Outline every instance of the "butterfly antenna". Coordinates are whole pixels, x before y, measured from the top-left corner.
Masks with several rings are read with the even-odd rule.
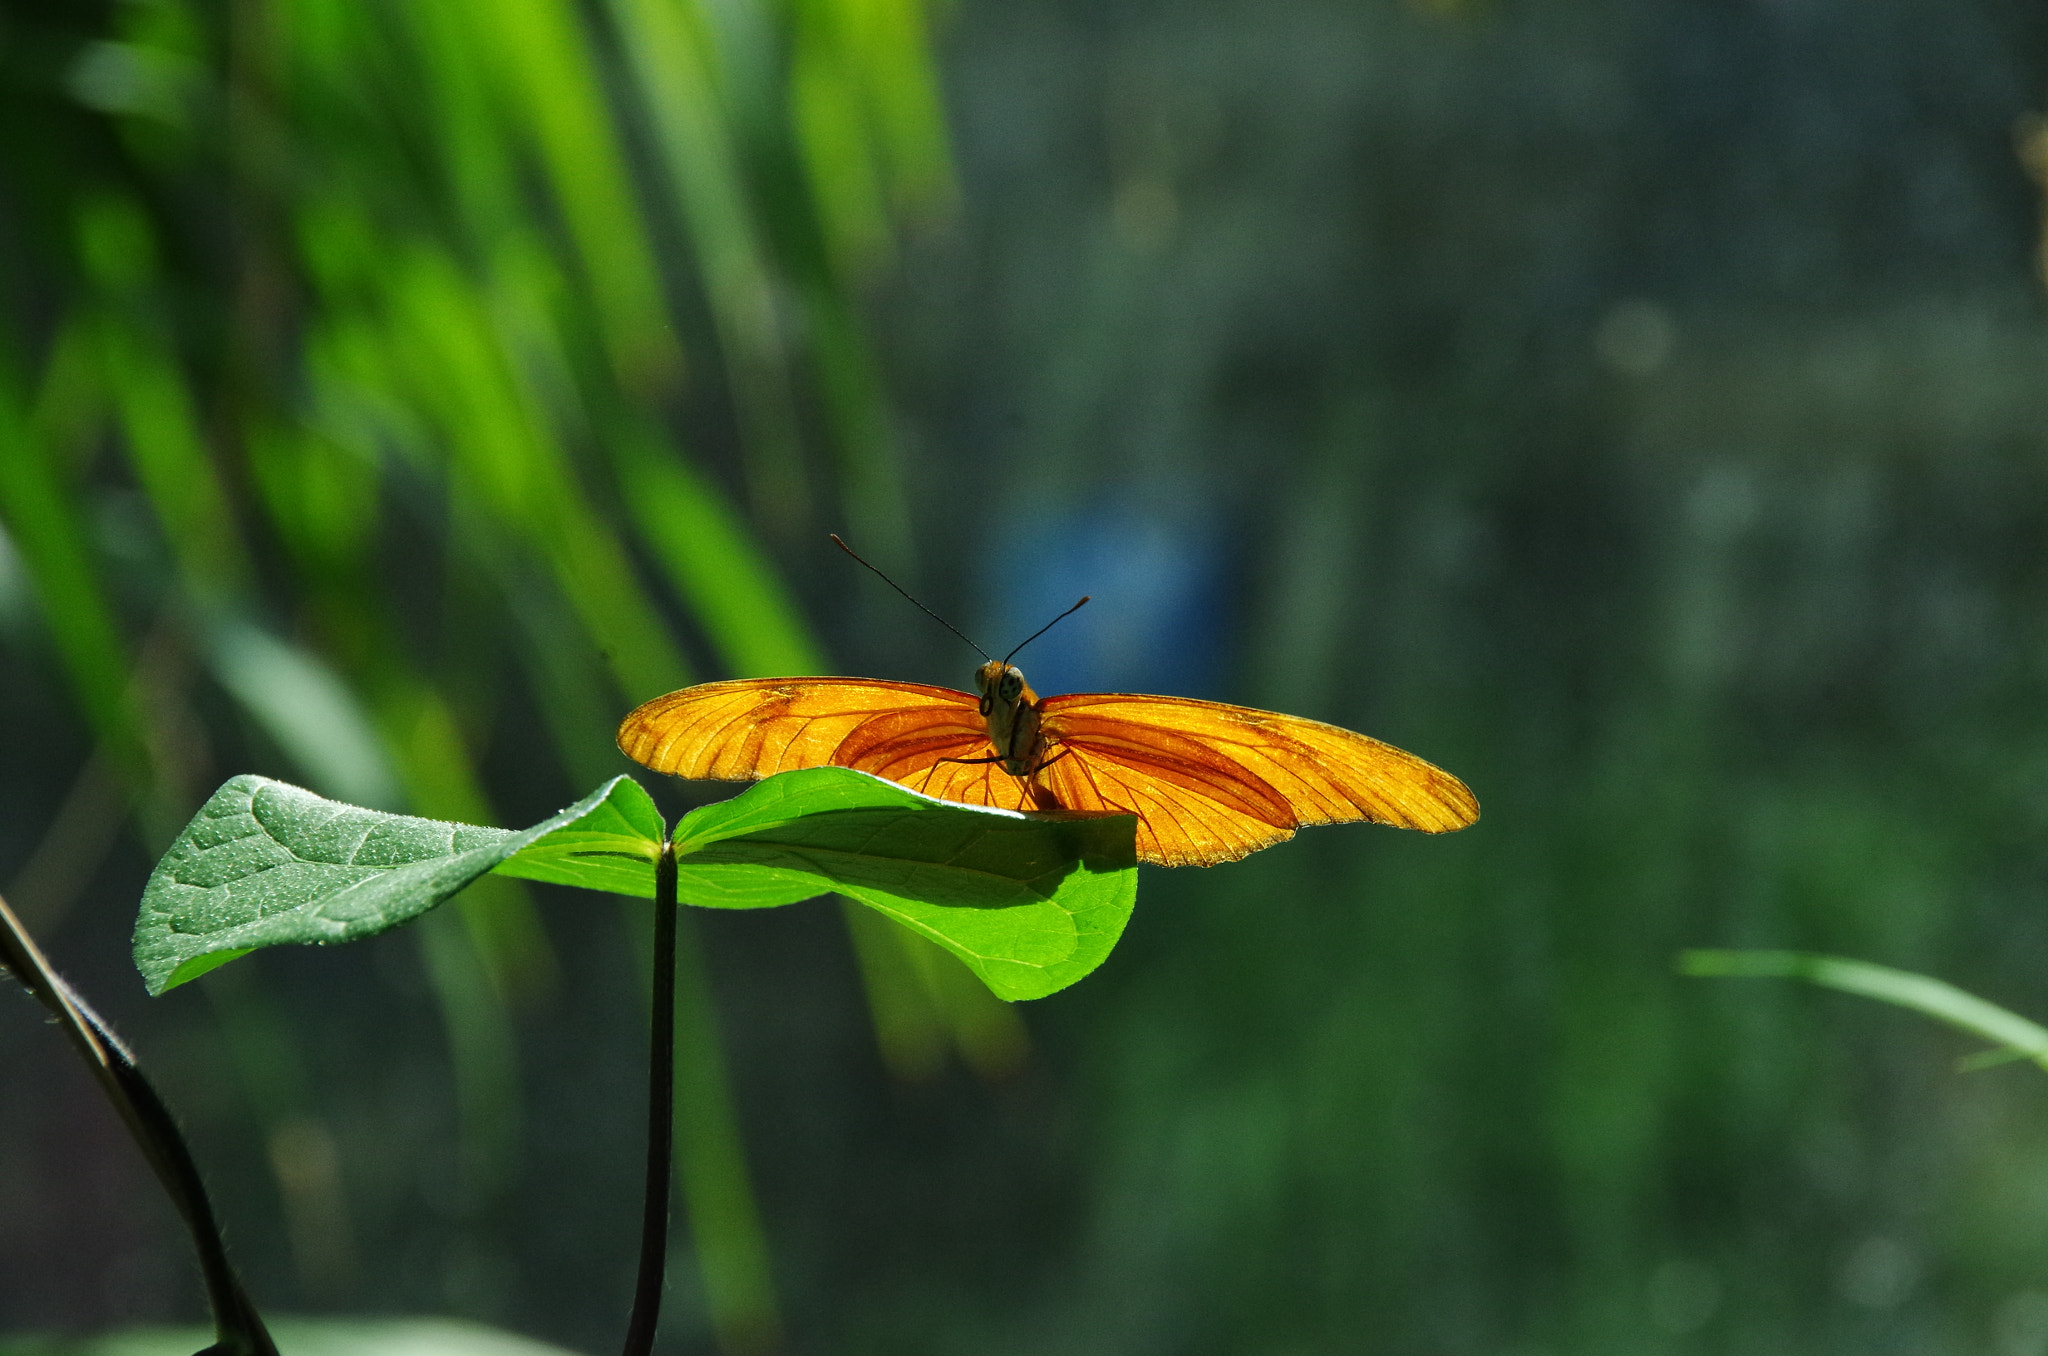
[[[1013,649],[1003,662],[1006,665],[1024,648],[1059,622],[1089,602],[1092,595],[1084,595],[1073,605],[1057,616]]]
[[[828,534],[837,546],[856,561],[874,573],[892,588],[915,606],[977,651],[986,661],[992,658],[989,654],[958,629],[923,604],[899,585],[884,572],[860,556],[836,534]]]

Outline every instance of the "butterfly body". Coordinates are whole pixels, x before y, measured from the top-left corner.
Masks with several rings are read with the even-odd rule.
[[[1014,777],[1029,779],[1045,759],[1046,749],[1037,697],[1025,681],[1020,668],[993,660],[976,670],[976,683],[980,693],[978,709],[986,725],[988,737],[1003,770]]]
[[[1139,859],[1163,865],[1212,865],[1292,837],[1301,825],[1366,821],[1439,832],[1461,828],[1477,819],[1478,803],[1459,779],[1379,740],[1320,722],[1221,703],[1134,694],[1070,694],[1038,698],[1015,666],[993,660],[976,671],[977,695],[929,685],[851,678],[756,679],[698,685],[650,701],[628,715],[617,736],[622,752],[654,770],[690,778],[749,780],[800,767],[835,765],[868,771],[944,799],[1016,809],[1136,814]]]

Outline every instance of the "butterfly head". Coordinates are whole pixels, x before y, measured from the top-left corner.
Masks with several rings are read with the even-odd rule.
[[[1036,695],[1028,686],[1020,669],[1001,661],[991,661],[976,670],[976,684],[980,694],[980,713],[986,718],[1000,710],[1014,710],[1020,705],[1028,705],[1036,701]]]

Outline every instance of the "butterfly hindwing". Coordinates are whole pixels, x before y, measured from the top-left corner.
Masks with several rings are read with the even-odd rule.
[[[1027,811],[1034,808],[1029,788],[1023,781],[1008,774],[993,762],[979,761],[991,748],[984,735],[979,752],[948,756],[972,761],[934,762],[922,771],[896,778],[912,789],[937,798],[1002,809]]]
[[[1159,775],[1159,769],[1116,760],[1083,747],[1068,745],[1070,752],[1042,770],[1039,779],[1063,808],[1087,812],[1118,812],[1138,815],[1136,850],[1139,860],[1163,866],[1210,865],[1233,860],[1292,836],[1293,827],[1271,824],[1268,819],[1246,813],[1217,798],[1210,787],[1192,787]]]

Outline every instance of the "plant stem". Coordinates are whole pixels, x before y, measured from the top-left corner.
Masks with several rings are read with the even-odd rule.
[[[53,970],[4,900],[0,898],[0,963],[51,1011],[93,1071],[186,1224],[198,1257],[215,1320],[216,1343],[200,1356],[278,1356],[275,1346],[232,1264],[195,1161],[166,1105],[113,1032]]]
[[[670,1218],[671,1174],[673,1144],[677,925],[677,882],[673,840],[665,840],[656,861],[655,950],[650,1038],[648,1138],[640,1263],[634,1303],[623,1356],[647,1356],[651,1352],[661,1306]]]

